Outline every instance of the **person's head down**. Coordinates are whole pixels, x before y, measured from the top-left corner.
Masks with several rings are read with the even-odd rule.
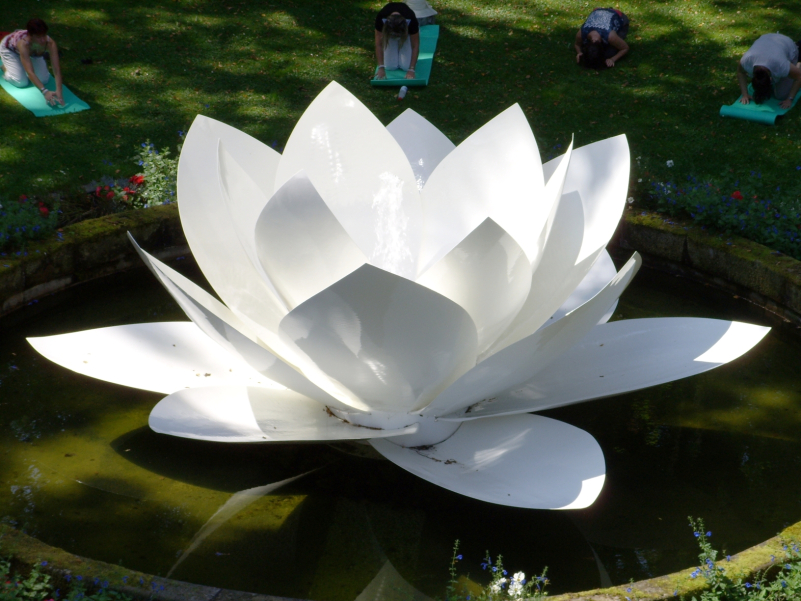
[[[759,66],[755,66],[753,72],[752,84],[754,91],[754,100],[757,104],[761,104],[772,96],[772,87],[771,74],[770,70],[765,67]]]
[[[582,42],[582,64],[586,67],[598,70],[606,67],[605,58],[605,50],[600,34],[595,36],[588,35]]]
[[[408,24],[405,18],[401,15],[397,13],[393,13],[386,19],[385,19],[382,31],[382,41],[385,48],[388,44],[390,38],[399,38],[399,46],[403,46],[407,40],[408,34]]]

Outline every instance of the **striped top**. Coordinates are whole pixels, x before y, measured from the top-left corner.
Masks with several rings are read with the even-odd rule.
[[[2,47],[10,50],[18,54],[20,53],[17,48],[20,41],[24,40],[29,42],[27,30],[22,29],[14,31],[2,40]],[[34,57],[43,55],[47,48],[34,43],[29,43],[30,52],[30,56]],[[48,43],[52,40],[46,35],[46,40]]]

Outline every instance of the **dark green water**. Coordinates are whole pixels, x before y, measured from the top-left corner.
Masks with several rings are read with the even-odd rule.
[[[600,587],[604,573],[614,584],[666,573],[693,565],[697,552],[686,516],[704,517],[714,543],[731,554],[764,540],[801,518],[801,379],[801,339],[775,330],[744,358],[707,374],[636,393],[546,412],[594,434],[605,452],[608,472],[601,498],[587,511],[548,512],[506,508],[475,501],[426,483],[386,461],[356,456],[325,445],[224,445],[156,435],[147,428],[147,415],[161,395],[128,389],[76,375],[39,357],[23,339],[118,324],[185,319],[176,306],[145,269],[41,300],[0,323],[0,519],[71,552],[165,576],[207,521],[237,492],[279,481],[312,470],[316,471],[253,502],[210,533],[177,567],[171,577],[210,585],[323,601],[353,601],[389,563],[410,585],[429,596],[442,595],[453,540],[462,540],[462,572],[480,581],[483,551],[503,554],[506,567],[531,573],[548,566],[554,592]],[[624,296],[614,318],[661,316],[714,317],[766,323],[745,301],[679,279],[642,270]],[[199,282],[198,272],[184,261],[176,264]]]

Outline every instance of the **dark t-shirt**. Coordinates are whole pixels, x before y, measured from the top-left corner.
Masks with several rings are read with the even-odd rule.
[[[402,2],[391,2],[382,8],[377,14],[375,22],[375,29],[380,32],[383,31],[384,19],[388,18],[391,14],[396,12],[403,16],[409,22],[408,27],[408,34],[413,35],[419,33],[419,24],[414,12],[409,6]]]

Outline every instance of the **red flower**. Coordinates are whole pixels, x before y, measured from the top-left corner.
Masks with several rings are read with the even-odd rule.
[[[21,194],[19,200],[23,202],[27,201],[27,196],[23,194],[22,196]]]
[[[108,190],[107,191],[111,188],[109,186],[105,186],[104,189],[104,190]]]
[[[142,175],[135,175],[130,178],[129,179],[130,182],[136,185],[141,185],[144,181],[144,176]]]
[[[100,196],[101,191],[101,187],[99,186],[98,186],[95,191],[96,195]]]
[[[107,199],[111,199],[113,198],[115,193],[112,191],[111,191],[107,193],[106,196]]]
[[[124,192],[129,193],[131,192],[130,188],[127,186],[125,187],[124,188]]]
[[[45,203],[40,201],[39,204],[39,210],[41,214],[43,217],[47,217],[49,214],[49,209],[43,204]]]
[[[742,200],[743,198],[742,194],[737,190],[732,193],[731,197],[736,200]]]

